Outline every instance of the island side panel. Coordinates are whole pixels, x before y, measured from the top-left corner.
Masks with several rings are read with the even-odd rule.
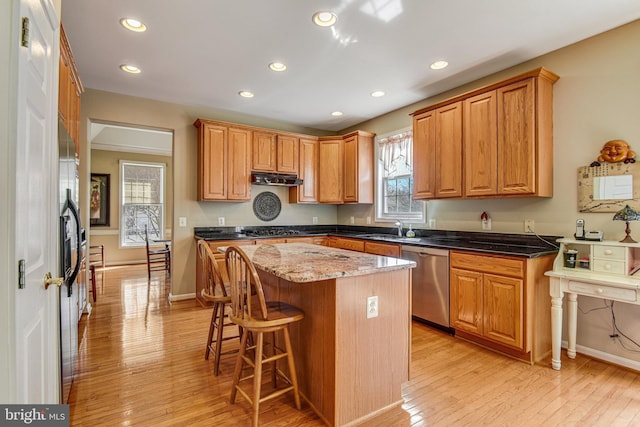
[[[290,330],[292,345],[294,351],[298,381],[301,395],[319,416],[330,426],[336,425],[335,403],[336,399],[335,375],[336,371],[335,365],[336,349],[335,345],[336,315],[335,308],[336,284],[335,279],[303,283],[293,283],[258,270],[267,300],[278,300],[292,304],[304,311],[305,315],[304,319],[291,325]],[[283,363],[280,367],[287,371]]]
[[[361,421],[386,409],[402,403],[402,384],[408,380],[410,352],[410,268],[361,276],[344,277],[336,280],[336,347],[339,351],[336,356],[336,425],[347,425],[357,420]],[[367,300],[368,296],[378,296],[379,315],[374,318],[367,318]]]

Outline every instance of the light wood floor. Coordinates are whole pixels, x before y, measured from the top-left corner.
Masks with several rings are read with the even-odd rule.
[[[200,308],[194,300],[168,303],[169,284],[158,271],[148,287],[145,266],[112,267],[97,273],[98,300],[90,317],[83,316],[80,327],[81,344],[78,371],[71,392],[71,426],[249,426],[250,407],[240,395],[234,405],[228,403],[234,355],[227,356],[222,362],[220,377],[212,376],[212,360],[204,361],[204,349],[211,311]],[[640,426],[640,374],[580,355],[574,361],[563,356],[561,372],[546,366],[529,366],[414,323],[412,329],[412,378],[403,388],[404,404],[381,415],[364,425],[377,427],[398,426]],[[302,411],[296,411],[291,394],[261,405],[261,426],[319,426],[324,425],[304,402]]]

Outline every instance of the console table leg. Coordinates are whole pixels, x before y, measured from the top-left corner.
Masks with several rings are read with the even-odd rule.
[[[562,302],[563,298],[561,293],[561,297],[551,297],[551,331],[552,353],[552,368],[559,371],[561,367],[561,348],[562,326]]]
[[[577,294],[573,293],[567,293],[568,298],[567,307],[568,311],[567,315],[568,331],[568,341],[567,354],[569,358],[574,359],[576,356],[576,345],[577,323]]]

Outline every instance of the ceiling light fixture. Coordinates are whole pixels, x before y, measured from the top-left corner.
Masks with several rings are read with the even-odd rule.
[[[142,32],[146,31],[147,28],[145,24],[138,20],[133,18],[123,18],[120,20],[120,24],[127,29],[131,31],[138,32]]]
[[[442,69],[447,67],[448,66],[448,62],[443,60],[439,60],[431,64],[430,67],[431,69],[436,70]]]
[[[247,98],[253,98],[254,96],[254,94],[252,92],[248,91],[241,91],[237,93],[242,97]]]
[[[137,74],[141,73],[141,69],[135,66],[131,65],[122,64],[121,66],[120,64],[120,69],[125,72],[132,74]]]
[[[287,69],[287,67],[284,63],[278,62],[276,61],[269,64],[269,68],[273,71],[279,72],[283,71]]]
[[[312,18],[313,22],[317,25],[323,27],[329,27],[335,24],[337,20],[337,16],[333,12],[325,11],[319,11],[314,14]]]
[[[343,115],[344,114],[340,111],[335,111],[330,114],[333,116],[338,117]]]
[[[371,93],[372,98],[373,97],[381,97],[385,95],[385,92],[383,91],[375,91]]]

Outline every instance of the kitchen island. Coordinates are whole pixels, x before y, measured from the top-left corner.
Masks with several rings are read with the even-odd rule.
[[[409,379],[411,304],[411,270],[416,264],[411,261],[350,251],[303,243],[281,244],[241,246],[242,250],[251,258],[261,279],[267,300],[280,300],[296,306],[304,311],[305,319],[290,326],[291,338],[294,350],[301,396],[329,426],[354,425],[402,403],[401,385]],[[377,297],[376,307],[372,307],[369,297]],[[371,311],[375,308],[378,316],[372,316]]]

